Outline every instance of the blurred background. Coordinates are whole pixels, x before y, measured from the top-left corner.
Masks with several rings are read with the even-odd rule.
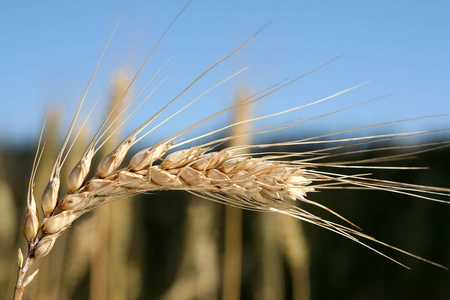
[[[157,129],[133,149],[138,151],[250,95],[265,89],[287,78],[293,79],[342,54],[341,58],[295,83],[261,100],[247,110],[226,113],[188,134],[186,139],[205,133],[243,118],[263,116],[324,98],[368,80],[369,84],[320,104],[252,124],[255,128],[299,118],[306,120],[387,94],[392,95],[372,103],[327,116],[275,133],[269,133],[236,143],[269,143],[303,138],[403,119],[450,112],[449,92],[450,68],[450,4],[443,1],[428,5],[418,2],[368,2],[344,1],[338,3],[303,1],[216,2],[194,1],[177,21],[138,78],[129,95],[133,98],[172,54],[180,49],[138,101],[169,76],[153,95],[120,130],[103,153],[177,95],[209,66],[242,43],[265,24],[272,21],[255,39],[204,77],[161,116],[160,122],[214,85],[246,67],[250,68],[210,92],[178,116]],[[41,273],[27,289],[29,299],[412,299],[449,299],[450,272],[381,248],[413,269],[407,270],[345,238],[299,221],[270,214],[237,211],[179,192],[165,192],[116,202],[84,216],[58,240],[55,249],[38,264]],[[170,22],[185,5],[183,1],[149,3],[110,1],[92,3],[80,1],[76,3],[25,3],[5,5],[0,14],[0,59],[2,94],[0,106],[0,296],[11,299],[15,278],[17,245],[25,249],[20,223],[25,208],[26,188],[43,119],[47,116],[46,151],[38,175],[36,195],[41,195],[63,137],[110,33],[122,12],[122,18],[89,92],[82,115],[86,117],[96,100],[100,99],[66,166],[74,165],[97,128],[152,50]],[[448,205],[385,192],[342,190],[313,193],[310,199],[325,204],[363,228],[364,232],[383,241],[450,267],[450,209]],[[450,152],[445,148],[393,165],[430,167],[430,170],[375,171],[376,178],[427,185],[449,187]],[[436,117],[353,131],[332,138],[448,128],[449,117]],[[450,139],[448,133],[443,132],[399,141],[404,145]],[[238,127],[236,132],[224,132],[209,139],[248,130]],[[288,151],[305,151],[305,146]]]

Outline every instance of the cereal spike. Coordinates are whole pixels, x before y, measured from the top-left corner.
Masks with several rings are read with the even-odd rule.
[[[182,187],[183,183],[177,176],[172,174],[165,170],[163,170],[158,167],[154,166],[149,169],[149,173],[151,177],[151,180],[158,185],[160,185],[165,188],[176,187]]]
[[[284,145],[289,146],[316,143],[326,143],[324,137],[389,124],[385,123],[275,144],[246,145],[230,147],[218,152],[206,153],[212,147],[216,147],[237,138],[276,131],[298,125],[376,100],[374,99],[307,119],[288,121],[217,139],[189,149],[176,151],[166,156],[158,166],[153,163],[162,158],[168,150],[182,146],[239,125],[281,115],[326,101],[353,89],[358,85],[313,102],[300,106],[261,117],[240,121],[200,136],[186,140],[180,140],[187,133],[231,109],[257,101],[321,68],[329,62],[280,86],[276,85],[247,98],[240,104],[226,108],[165,139],[161,142],[134,155],[125,169],[118,170],[130,148],[154,130],[183,111],[212,89],[240,73],[243,69],[207,90],[188,104],[151,129],[143,132],[166,108],[183,95],[204,76],[254,38],[259,31],[246,41],[211,65],[153,116],[141,125],[100,162],[96,176],[87,180],[93,156],[116,131],[112,129],[118,120],[118,115],[105,130],[105,126],[114,115],[108,115],[92,140],[85,153],[67,178],[68,192],[58,203],[60,184],[60,172],[78,136],[73,137],[74,127],[94,76],[111,38],[109,38],[76,111],[54,165],[48,185],[42,196],[42,207],[44,219],[40,227],[33,190],[36,171],[42,151],[37,150],[28,190],[26,214],[23,223],[23,231],[28,243],[28,254],[25,260],[20,247],[17,256],[19,271],[16,287],[16,300],[22,299],[24,287],[32,281],[38,271],[25,279],[26,272],[36,258],[44,257],[51,251],[57,238],[81,215],[113,200],[142,193],[165,190],[183,190],[210,200],[236,207],[258,211],[277,212],[320,226],[363,245],[385,256],[357,239],[364,238],[435,265],[441,266],[379,241],[356,230],[327,220],[291,203],[296,200],[316,206],[340,218],[349,224],[353,224],[325,206],[308,199],[309,193],[317,190],[349,188],[386,191],[436,201],[449,202],[432,198],[450,196],[450,189],[416,185],[369,178],[367,174],[344,175],[322,171],[320,167],[370,168],[370,166],[353,166],[348,161],[331,163],[325,160],[322,164],[320,160],[353,153],[337,153],[330,151],[358,145],[349,143],[344,146],[332,147],[301,153],[281,153],[265,152],[247,155],[245,150]],[[373,136],[356,139],[331,140],[332,143],[366,140],[362,145],[396,138],[395,134],[380,136]],[[123,94],[126,94],[179,15],[173,21],[137,73]],[[405,154],[358,161],[356,163],[378,162],[404,158]],[[135,97],[119,115],[124,114]],[[136,97],[144,91],[149,83],[153,81],[153,77]],[[441,147],[445,147],[445,142],[439,142]],[[107,133],[112,133],[103,140]],[[415,134],[404,134],[410,137]]]
[[[62,198],[59,205],[59,208],[64,211],[67,210],[78,210],[84,208],[89,200],[89,192],[81,192],[83,193],[79,193],[71,194],[67,195]]]
[[[45,219],[46,218],[48,218],[56,207],[58,199],[60,184],[59,174],[55,174],[53,178],[50,181],[44,191],[42,198],[41,204]]]
[[[153,147],[139,151],[138,153],[134,155],[130,161],[128,168],[134,171],[142,170],[149,167],[155,161],[161,158],[170,148],[170,144],[160,144]]]
[[[52,249],[58,236],[57,234],[52,234],[54,235],[48,235],[43,237],[39,242],[34,249],[33,257],[36,258],[41,258],[47,255]]]
[[[71,225],[74,220],[78,218],[78,214],[76,214],[71,211],[64,211],[56,215],[52,216],[45,221],[42,226],[42,232],[46,233],[47,234],[52,234],[57,233],[62,231]]]
[[[111,152],[105,157],[103,158],[98,167],[97,176],[101,178],[107,177],[113,173],[120,165],[123,161],[135,138],[131,138],[121,144],[115,149]]]
[[[30,243],[36,238],[38,231],[39,225],[39,221],[37,215],[37,211],[35,207],[34,208],[34,209],[27,207],[22,223],[23,229],[23,233],[28,243]]]
[[[37,208],[35,199],[34,194],[34,183],[37,169],[41,158],[43,153],[44,147],[40,147],[41,145],[43,133],[45,126],[45,120],[44,120],[39,139],[38,145],[35,156],[27,193],[27,206],[23,221],[22,220],[23,231],[28,243],[34,240],[37,234],[39,223]]]
[[[208,149],[197,147],[193,147],[189,149],[181,150],[177,151],[170,154],[165,158],[161,164],[161,167],[167,169],[172,169],[181,167],[189,164],[194,162],[194,161],[208,150]]]
[[[49,216],[55,208],[57,203],[59,193],[60,183],[59,174],[59,170],[60,169],[56,168],[56,162],[52,171],[51,179],[48,184],[43,193],[41,201],[41,207],[43,211],[45,219]],[[32,207],[36,207],[35,200],[33,195],[34,189],[34,180],[39,162],[43,152],[43,147],[40,154],[36,162],[36,156],[32,176],[32,180],[30,180],[29,190],[28,195],[28,207],[30,212],[35,211],[37,216],[37,209]],[[44,125],[41,132],[41,136],[39,140],[39,144],[40,144],[43,132]]]
[[[205,187],[211,186],[210,185],[210,180],[201,172],[192,168],[188,167],[184,167],[180,172],[180,176],[185,182],[191,186],[200,187],[204,186]]]
[[[198,170],[203,171],[216,168],[222,164],[227,159],[232,156],[232,153],[231,153],[227,151],[223,150],[219,152],[213,152],[207,153],[199,157],[199,159],[194,163],[193,168]]]
[[[94,149],[90,148],[87,152],[72,170],[67,180],[68,194],[71,194],[77,191],[81,187],[87,176],[90,170],[91,163],[94,153]]]

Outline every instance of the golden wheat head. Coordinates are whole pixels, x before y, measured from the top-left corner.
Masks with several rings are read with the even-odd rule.
[[[127,155],[135,144],[152,131],[146,129],[160,113],[212,69],[238,50],[254,37],[252,37],[213,64],[162,109],[128,136],[96,165],[92,162],[106,141],[115,132],[106,124],[118,122],[112,115],[108,115],[68,177],[61,179],[61,169],[74,142],[73,131],[87,92],[83,96],[55,163],[47,186],[41,200],[42,217],[40,221],[34,194],[34,182],[43,147],[38,147],[29,183],[27,205],[23,222],[23,233],[28,244],[28,250],[25,256],[19,248],[18,257],[18,276],[16,286],[15,299],[22,299],[25,287],[33,280],[37,273],[27,276],[27,272],[34,261],[49,254],[59,236],[72,225],[75,220],[84,214],[117,199],[150,192],[174,190],[182,190],[216,202],[249,210],[279,212],[322,227],[353,240],[369,248],[359,238],[369,239],[435,265],[439,265],[384,243],[364,234],[348,220],[321,204],[310,200],[310,194],[321,190],[350,188],[372,190],[381,190],[415,196],[425,199],[446,202],[435,197],[448,197],[448,189],[416,185],[371,178],[368,173],[357,173],[349,175],[324,171],[322,167],[339,168],[361,168],[366,163],[398,160],[417,153],[447,146],[446,141],[419,145],[423,149],[408,153],[358,161],[327,162],[323,160],[359,152],[345,149],[358,145],[388,141],[420,135],[424,133],[390,134],[324,141],[319,139],[329,135],[275,144],[248,145],[219,148],[225,143],[240,136],[231,136],[183,149],[178,148],[238,125],[237,123],[221,128],[216,131],[185,141],[180,140],[183,135],[226,111],[255,102],[279,90],[322,67],[317,68],[293,80],[281,83],[248,97],[240,103],[223,110],[150,147],[139,151],[130,158]],[[336,146],[326,146],[321,149],[300,153],[263,152],[267,148],[273,146],[291,146],[309,144],[326,145],[333,142]],[[349,227],[326,220],[309,212],[297,203],[307,203],[328,211],[345,222]],[[290,123],[276,124],[272,127],[252,130],[242,134],[248,136],[282,129],[303,123],[309,120],[294,121]],[[297,110],[307,106],[326,101],[357,87],[351,88],[314,102],[270,115],[240,122],[250,122]],[[187,105],[182,111],[218,85],[234,77],[236,73],[206,91]],[[173,21],[156,46],[155,51],[173,23]],[[67,186],[67,191],[61,191],[61,181]],[[253,154],[246,153],[252,149],[261,151]],[[381,152],[395,147],[376,149]],[[127,107],[136,100],[137,96],[130,101]],[[140,71],[128,86],[133,84]],[[179,111],[168,118],[176,116]],[[142,67],[152,55],[153,51]]]

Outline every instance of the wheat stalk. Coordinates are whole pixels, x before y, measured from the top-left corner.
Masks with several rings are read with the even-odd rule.
[[[186,133],[225,112],[237,107],[255,102],[300,79],[323,66],[290,81],[281,83],[249,97],[242,102],[216,113],[149,148],[140,151],[128,160],[126,156],[131,148],[144,137],[188,107],[216,86],[234,77],[237,73],[209,89],[173,115],[139,136],[162,112],[212,69],[238,50],[257,34],[214,63],[163,108],[122,141],[114,150],[104,157],[95,168],[92,164],[92,159],[108,138],[114,134],[114,130],[105,125],[109,123],[115,124],[125,110],[114,119],[109,115],[66,180],[67,192],[60,198],[61,169],[76,139],[69,145],[69,141],[95,71],[76,112],[52,171],[49,182],[43,194],[41,202],[43,219],[39,220],[37,207],[34,195],[34,184],[36,172],[43,149],[38,146],[29,185],[26,211],[22,229],[29,247],[25,257],[19,248],[18,257],[18,274],[14,299],[22,299],[25,287],[36,277],[37,271],[27,277],[27,273],[34,261],[49,254],[58,238],[80,216],[114,200],[150,192],[173,190],[182,190],[216,202],[244,209],[285,214],[330,230],[369,248],[403,266],[404,265],[363,243],[359,238],[368,239],[439,267],[443,266],[381,242],[361,232],[357,226],[322,204],[309,200],[309,194],[319,190],[352,188],[356,189],[381,190],[408,195],[435,201],[446,202],[435,197],[448,195],[448,189],[402,183],[370,178],[368,173],[359,173],[347,175],[322,171],[322,167],[363,169],[376,167],[367,166],[368,163],[398,160],[423,152],[447,146],[446,141],[413,146],[424,149],[394,156],[381,156],[372,160],[329,162],[325,159],[361,152],[390,150],[395,147],[378,148],[374,150],[345,151],[350,147],[423,135],[428,133],[387,134],[326,141],[322,138],[346,132],[342,131],[316,137],[281,143],[237,146],[216,150],[221,144],[237,138],[285,129],[329,114],[325,114],[312,119],[282,123],[245,132],[239,135],[219,139],[181,150],[176,149],[240,124],[280,115],[332,99],[359,86],[353,87],[330,96],[295,108],[266,116],[238,122],[201,136],[185,141],[180,140]],[[311,144],[326,145],[331,143],[338,145],[300,153],[290,152],[286,153],[262,152],[249,155],[247,151],[276,146],[290,146]],[[298,206],[297,202],[316,206],[342,219],[349,227],[319,217]],[[152,52],[128,87],[131,86],[153,53]],[[385,123],[353,129],[347,132],[389,124]],[[177,16],[158,43],[156,49],[178,16]],[[126,108],[143,92],[148,83],[129,104]],[[161,67],[149,83],[156,77]],[[405,122],[415,119],[396,121]],[[387,166],[379,168],[395,168]],[[95,175],[89,176],[95,170]]]

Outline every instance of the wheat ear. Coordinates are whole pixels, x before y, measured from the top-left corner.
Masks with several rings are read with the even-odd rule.
[[[209,148],[197,147],[177,151],[165,156],[170,144],[160,144],[139,152],[133,156],[126,168],[118,169],[127,151],[120,151],[118,155],[108,155],[100,162],[96,175],[75,191],[64,196],[38,227],[37,216],[33,200],[29,201],[26,217],[24,221],[24,233],[30,244],[28,256],[23,264],[23,258],[19,258],[19,269],[24,273],[35,259],[46,256],[51,250],[57,238],[81,215],[115,199],[141,193],[169,190],[184,190],[208,199],[241,208],[263,211],[275,211],[301,219],[329,229],[359,242],[355,236],[374,239],[358,231],[322,219],[290,203],[295,200],[318,206],[336,215],[351,225],[349,221],[320,204],[306,199],[307,194],[323,188],[338,188],[337,185],[350,185],[356,188],[379,189],[390,190],[394,192],[409,193],[426,189],[410,185],[403,186],[395,183],[364,178],[362,175],[348,176],[324,173],[310,168],[317,165],[299,165],[300,161],[287,162],[275,159],[278,156],[264,157],[255,157],[244,155],[232,148],[208,153]],[[79,176],[80,170],[76,167],[70,176]],[[154,163],[159,160],[163,161],[158,164]],[[435,189],[426,188],[431,192]]]
[[[234,53],[255,36],[251,38],[213,64],[167,105],[133,132],[98,164],[95,175],[91,178],[87,178],[93,168],[91,164],[92,158],[101,146],[97,147],[108,128],[100,135],[96,135],[83,156],[73,169],[67,180],[68,192],[59,200],[60,180],[60,170],[67,156],[64,152],[67,146],[87,91],[81,101],[53,169],[49,183],[42,198],[43,219],[39,222],[36,204],[33,193],[34,178],[42,150],[38,147],[30,181],[26,212],[23,224],[23,231],[28,244],[28,251],[26,257],[19,249],[18,260],[18,276],[15,294],[15,300],[22,299],[25,286],[31,282],[36,273],[26,277],[27,272],[34,261],[47,255],[52,249],[57,238],[78,218],[85,213],[114,200],[143,193],[168,190],[183,190],[207,199],[243,209],[278,212],[323,227],[369,248],[403,266],[404,265],[363,243],[359,238],[367,239],[440,267],[440,265],[384,243],[360,232],[358,228],[342,216],[321,204],[308,199],[309,194],[318,190],[351,188],[389,191],[437,201],[447,202],[434,198],[438,196],[448,197],[448,189],[414,185],[370,178],[367,173],[347,175],[322,171],[318,168],[323,166],[339,168],[366,168],[356,163],[378,162],[404,158],[406,155],[380,157],[371,161],[322,163],[316,161],[347,155],[346,148],[352,146],[387,141],[419,135],[425,133],[394,134],[346,139],[337,139],[330,142],[345,144],[302,153],[282,153],[262,152],[250,156],[244,152],[250,149],[261,149],[270,146],[331,143],[320,139],[343,132],[338,132],[318,137],[270,145],[247,145],[230,147],[215,152],[217,146],[240,136],[248,136],[282,129],[331,114],[325,114],[309,120],[295,121],[275,125],[268,128],[259,128],[235,136],[224,138],[167,154],[168,151],[245,122],[251,122],[262,118],[257,118],[239,122],[202,136],[183,142],[179,140],[186,133],[226,111],[236,107],[232,106],[199,122],[151,147],[140,151],[129,160],[126,168],[121,168],[131,147],[154,129],[148,130],[142,137],[137,137],[160,113],[213,68]],[[296,205],[295,200],[319,207],[343,220],[353,228],[332,222],[315,215]],[[303,75],[289,82],[251,96],[238,105],[246,105],[265,97],[303,77]],[[335,98],[352,88],[306,105],[263,117],[268,118]],[[436,145],[424,144],[425,149],[409,153],[408,156],[435,148],[448,146],[445,142]],[[172,118],[210,90],[202,95],[168,118]],[[328,154],[337,150],[345,151],[340,153]],[[386,124],[379,124],[365,127],[381,126]],[[167,119],[154,127],[164,124]]]

